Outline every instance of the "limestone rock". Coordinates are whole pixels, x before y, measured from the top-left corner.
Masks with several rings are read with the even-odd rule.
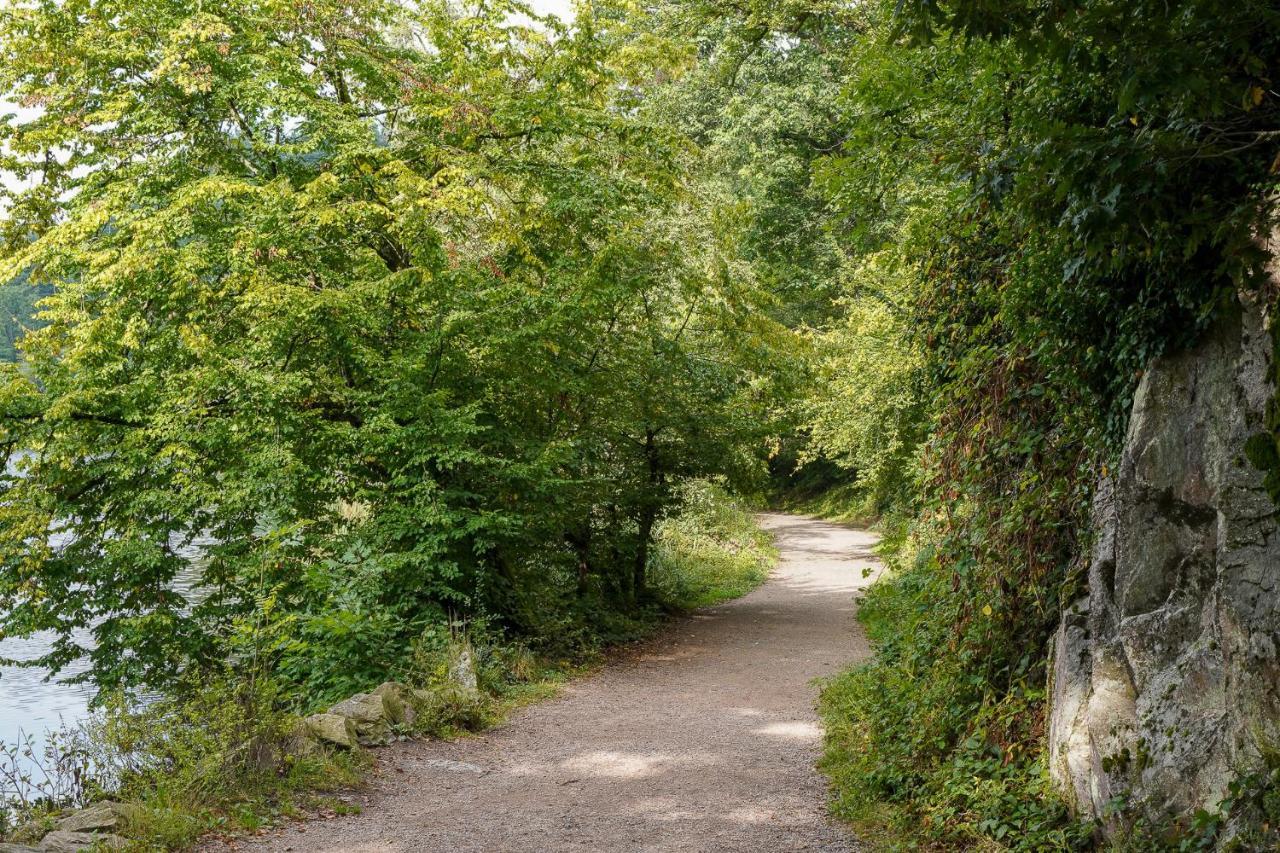
[[[284,755],[296,758],[306,757],[315,754],[319,748],[316,736],[306,720],[298,720],[289,733],[283,740],[282,747]]]
[[[475,690],[479,687],[472,649],[469,643],[463,642],[457,647],[452,656],[449,673],[450,680],[469,690]]]
[[[349,749],[357,746],[357,733],[355,723],[349,718],[341,715],[329,713],[311,715],[303,721],[311,735],[318,740]]]
[[[1273,395],[1270,335],[1256,306],[1245,303],[1239,312],[1222,320],[1195,349],[1155,360],[1146,372],[1137,391],[1119,470],[1099,485],[1094,508],[1095,543],[1090,562],[1087,594],[1066,610],[1054,641],[1050,691],[1049,746],[1051,775],[1081,814],[1099,819],[1113,800],[1124,796],[1140,813],[1155,821],[1216,809],[1236,771],[1259,765],[1260,739],[1273,739],[1280,716],[1280,665],[1275,642],[1280,636],[1280,547],[1275,506],[1262,484],[1265,475],[1244,458],[1248,438],[1262,431],[1266,405]]]
[[[365,745],[372,745],[385,743],[391,741],[391,717],[388,713],[386,698],[382,695],[371,693],[359,693],[329,708],[329,714],[345,717],[354,723],[359,742]]]
[[[126,842],[117,835],[86,832],[73,832],[59,830],[46,835],[37,848],[42,853],[79,853],[92,850],[125,850]]]
[[[409,689],[406,685],[396,682],[385,682],[373,690],[373,695],[382,697],[386,714],[392,724],[397,725],[412,726],[416,714]]]
[[[123,822],[125,808],[116,802],[105,801],[91,805],[57,821],[55,825],[57,830],[69,832],[83,832],[97,830],[114,829]]]
[[[383,722],[386,718],[386,712],[384,700],[380,695],[365,693],[358,693],[348,699],[336,704],[329,709],[328,713],[347,717],[357,724]]]

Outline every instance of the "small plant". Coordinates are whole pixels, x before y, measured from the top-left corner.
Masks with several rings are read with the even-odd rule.
[[[42,811],[82,806],[91,798],[93,789],[86,741],[82,729],[64,727],[47,733],[41,746],[30,734],[21,734],[16,744],[0,744],[0,834],[19,816],[28,818]]]

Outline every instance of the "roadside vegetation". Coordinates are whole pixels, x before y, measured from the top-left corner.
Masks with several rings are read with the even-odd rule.
[[[306,731],[300,714],[324,708],[322,703],[301,704],[282,695],[279,677],[259,664],[224,673],[215,681],[181,686],[168,697],[140,706],[119,693],[105,698],[103,707],[86,721],[56,733],[44,749],[16,743],[0,755],[0,837],[34,844],[74,808],[105,800],[116,805],[120,821],[111,829],[136,850],[183,850],[203,835],[247,835],[291,819],[346,813],[359,809],[354,793],[372,760],[371,752],[317,743]],[[613,644],[642,639],[662,625],[662,616],[708,606],[745,594],[764,580],[776,556],[769,539],[755,524],[751,512],[712,482],[689,483],[691,511],[660,522],[653,558],[654,603],[615,627],[612,639],[569,644],[547,641],[534,648],[487,621],[436,625],[417,638],[390,676],[415,688],[413,721],[395,725],[392,738],[456,738],[494,726],[519,707],[554,695],[565,680],[598,665]],[[475,678],[474,688],[456,680],[459,655],[465,654]]]

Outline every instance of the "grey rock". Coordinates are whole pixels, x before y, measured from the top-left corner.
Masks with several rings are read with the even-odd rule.
[[[1050,679],[1049,751],[1051,776],[1082,816],[1106,819],[1109,802],[1124,796],[1138,814],[1155,821],[1216,809],[1237,772],[1259,765],[1261,750],[1276,734],[1280,716],[1280,544],[1275,507],[1262,484],[1264,474],[1244,459],[1244,444],[1263,427],[1266,406],[1273,395],[1270,338],[1258,307],[1243,299],[1240,310],[1223,319],[1195,349],[1154,360],[1140,382],[1119,469],[1099,484],[1093,510],[1094,542],[1085,597],[1066,608],[1053,643]]]
[[[0,842],[0,853],[41,853],[40,848],[30,846],[22,844]]]
[[[337,714],[328,713],[324,714],[316,714],[306,718],[303,722],[309,732],[315,739],[349,749],[357,745],[357,733],[355,724],[350,718]]]
[[[392,740],[392,718],[388,711],[388,700],[382,695],[374,693],[359,693],[329,708],[329,714],[345,717],[354,723],[359,742],[364,745],[376,745],[388,743]]]
[[[348,699],[338,703],[329,709],[328,713],[347,717],[357,724],[383,722],[386,718],[386,712],[385,703],[382,696],[368,693],[358,693]]]
[[[392,724],[397,725],[412,726],[416,713],[409,688],[405,685],[398,682],[385,682],[372,691],[373,695],[382,697],[386,715]]]
[[[125,840],[113,834],[102,834],[87,832],[74,832],[58,830],[45,836],[37,848],[42,853],[78,853],[82,851],[111,850],[124,850],[127,846]]]
[[[472,649],[468,642],[463,642],[457,646],[453,652],[449,672],[450,680],[469,690],[475,690],[479,687]]]
[[[116,828],[123,822],[125,809],[119,803],[105,801],[91,805],[57,821],[55,825],[57,830],[69,832],[83,832]]]
[[[320,748],[315,734],[306,720],[298,720],[286,737],[283,739],[282,748],[285,755],[298,758],[314,755]]]

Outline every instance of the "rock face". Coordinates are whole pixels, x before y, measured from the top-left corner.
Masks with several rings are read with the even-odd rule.
[[[1271,338],[1256,307],[1248,305],[1220,322],[1194,350],[1156,360],[1140,381],[1120,468],[1101,482],[1095,505],[1095,544],[1090,563],[1087,594],[1065,613],[1053,647],[1049,733],[1051,775],[1082,815],[1105,818],[1116,801],[1126,801],[1140,813],[1158,819],[1215,809],[1237,771],[1259,765],[1261,745],[1280,740],[1280,546],[1275,505],[1262,487],[1263,473],[1245,458],[1246,441],[1261,431],[1265,409],[1272,396]]]

